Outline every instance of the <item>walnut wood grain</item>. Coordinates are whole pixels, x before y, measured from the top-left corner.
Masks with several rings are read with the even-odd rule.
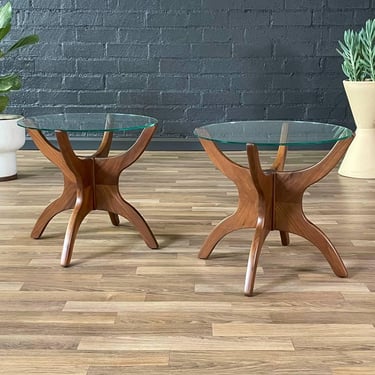
[[[220,240],[229,233],[235,230],[243,228],[256,228],[249,255],[244,287],[244,294],[251,297],[253,293],[257,266],[262,247],[266,238],[270,231],[279,230],[283,246],[289,244],[289,232],[302,236],[314,244],[322,253],[330,265],[334,273],[340,277],[347,277],[348,273],[342,260],[334,246],[328,238],[320,229],[307,219],[303,211],[302,201],[305,190],[327,175],[336,165],[345,153],[354,138],[349,138],[336,143],[330,151],[322,160],[311,167],[294,171],[283,171],[287,153],[287,146],[280,146],[275,160],[270,169],[262,170],[257,146],[253,144],[247,144],[247,151],[249,168],[244,167],[232,161],[221,152],[214,142],[204,139],[200,140],[207,154],[219,170],[236,184],[239,196],[238,207],[235,213],[221,221],[208,236],[200,249],[199,258],[208,258]]]
[[[62,171],[64,178],[64,188],[61,196],[48,205],[37,220],[32,231],[31,236],[36,239],[40,238],[46,227],[53,217],[64,210],[73,209],[67,227],[61,257],[61,266],[68,266],[71,261],[75,240],[81,223],[88,213],[94,210],[103,210],[108,212],[112,225],[119,226],[119,214],[125,218],[135,226],[148,246],[153,249],[158,248],[158,244],[149,226],[140,213],[121,196],[119,189],[119,177],[122,171],[132,164],[141,156],[151,139],[156,127],[145,128],[134,144],[125,153],[108,158],[112,140],[112,132],[105,132],[98,150],[88,157],[78,157],[73,150],[67,133],[58,129],[55,133],[59,148],[52,145],[44,136],[40,130],[28,129],[29,134],[40,151],[54,164]]]

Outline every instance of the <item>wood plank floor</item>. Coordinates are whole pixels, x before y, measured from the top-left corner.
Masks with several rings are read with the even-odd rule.
[[[375,368],[375,180],[358,180],[339,176],[336,170],[306,192],[304,203],[307,216],[326,232],[339,251],[349,271],[349,279],[336,278],[320,252],[304,239],[292,235],[290,247],[281,247],[277,233],[270,233],[262,252],[255,287],[255,296],[249,299],[242,294],[246,263],[253,230],[243,230],[230,234],[221,242],[208,260],[198,260],[197,254],[202,243],[215,224],[234,211],[237,203],[235,187],[210,162],[204,152],[147,152],[121,176],[121,193],[144,215],[160,244],[160,250],[150,250],[132,226],[122,219],[119,227],[112,226],[107,215],[102,212],[91,213],[81,226],[76,243],[71,267],[63,268],[58,264],[69,212],[62,213],[51,221],[42,239],[30,239],[30,233],[35,221],[47,203],[60,195],[62,181],[60,172],[37,151],[21,151],[18,155],[19,180],[0,183],[0,374],[96,375],[141,374],[286,374],[374,375]],[[289,152],[287,169],[310,165],[321,158],[323,151]],[[230,157],[244,163],[245,153],[229,152]],[[264,164],[270,163],[271,152],[262,153]]]

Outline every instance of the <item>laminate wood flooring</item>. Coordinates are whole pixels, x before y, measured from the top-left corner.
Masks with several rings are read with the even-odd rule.
[[[304,200],[305,214],[326,233],[338,249],[349,271],[348,279],[337,278],[320,252],[303,238],[292,235],[290,247],[281,246],[277,232],[270,234],[262,250],[253,297],[245,297],[242,292],[247,261],[253,230],[243,230],[232,233],[222,240],[208,260],[197,259],[197,254],[206,236],[220,220],[233,212],[237,205],[235,186],[213,166],[204,152],[147,152],[121,175],[120,190],[124,197],[141,212],[152,229],[160,245],[158,250],[149,249],[133,226],[122,218],[119,228],[112,226],[107,213],[97,211],[88,215],[82,224],[76,240],[71,267],[60,267],[60,257],[69,211],[57,215],[50,223],[40,241],[29,238],[32,227],[45,206],[61,193],[62,175],[39,151],[19,151],[18,156],[19,179],[0,183],[0,375],[32,374],[65,375],[173,374],[186,375],[262,374],[375,375],[375,180],[350,179],[337,175],[337,169],[307,191]],[[285,168],[293,169],[312,164],[322,158],[323,151],[290,151]],[[245,165],[245,152],[228,152],[228,156]],[[272,152],[262,152],[264,166],[271,162]]]

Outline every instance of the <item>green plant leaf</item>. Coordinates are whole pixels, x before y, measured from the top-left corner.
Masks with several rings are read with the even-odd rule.
[[[0,6],[0,40],[3,40],[6,35],[8,34],[11,29],[12,13],[12,7],[10,2],[5,3],[7,4]],[[0,93],[4,93],[8,92],[12,90],[17,90],[21,88],[21,77],[17,74],[10,74],[6,75],[0,76]],[[17,41],[7,49],[0,49],[0,58],[4,58],[8,54],[16,49],[37,43],[39,41],[39,37],[34,34],[22,38]],[[0,113],[4,111],[9,102],[9,98],[5,95],[0,95]]]
[[[5,55],[14,50],[25,46],[37,43],[39,41],[39,37],[37,35],[33,34],[22,38],[11,46],[5,53]]]
[[[365,26],[360,32],[359,37],[360,35],[360,40],[362,51],[361,61],[365,75],[365,79],[375,80],[375,19],[373,20],[368,20],[365,25]]]
[[[4,5],[5,6],[0,7],[0,28],[5,28],[9,26],[11,22],[12,16],[12,10],[11,3],[9,2]]]
[[[0,40],[2,40],[9,32],[11,28],[11,25],[10,24],[2,28],[0,28]]]
[[[16,90],[20,89],[22,85],[21,80],[21,78],[16,74],[8,74],[10,75],[0,76],[0,92],[7,92],[12,90]]]
[[[7,106],[9,102],[9,100],[8,96],[2,95],[0,95],[0,112],[3,112]]]

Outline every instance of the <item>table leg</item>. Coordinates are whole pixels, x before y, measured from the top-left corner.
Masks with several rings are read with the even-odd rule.
[[[119,225],[119,214],[128,219],[139,231],[148,246],[152,248],[158,248],[156,240],[148,225],[139,212],[121,197],[118,186],[120,173],[139,158],[149,143],[156,128],[152,127],[143,130],[138,139],[128,151],[115,157],[108,157],[113,133],[105,132],[101,143],[98,149],[93,155],[86,157],[77,157],[72,148],[67,133],[62,131],[56,131],[56,136],[60,149],[53,146],[43,135],[39,130],[28,129],[30,135],[37,146],[46,157],[61,170],[64,176],[64,192],[42,212],[35,225],[31,234],[33,238],[39,238],[51,219],[57,214],[67,209],[73,209],[66,231],[61,258],[61,266],[68,266],[71,260],[74,244],[81,222],[90,211],[100,209],[108,212],[113,225]]]
[[[347,271],[337,251],[324,233],[306,218],[303,212],[302,202],[303,194],[307,188],[324,177],[333,169],[350,145],[352,138],[336,143],[329,153],[320,162],[313,166],[299,171],[283,171],[287,150],[285,146],[280,146],[275,161],[270,170],[262,170],[257,147],[251,144],[247,146],[249,169],[237,164],[225,156],[211,140],[199,139],[213,163],[230,179],[236,184],[239,195],[238,207],[235,213],[220,222],[209,235],[205,241],[199,253],[199,258],[207,258],[221,239],[228,233],[241,228],[255,228],[254,236],[250,250],[244,288],[244,294],[250,297],[253,293],[257,266],[261,250],[268,233],[272,230],[279,230],[283,246],[289,244],[289,232],[302,236],[314,244],[324,255],[336,275],[342,277],[347,277]]]
[[[216,167],[225,175],[234,182],[237,188],[239,197],[238,202],[238,207],[234,213],[220,222],[212,231],[206,239],[199,253],[199,258],[204,259],[208,258],[220,240],[231,232],[244,228],[255,228],[258,220],[258,192],[253,183],[249,169],[230,160],[217,146],[214,142],[203,139],[199,139],[209,157]],[[280,170],[284,167],[287,149],[283,146],[279,148],[277,156],[272,168]],[[289,237],[287,232],[280,232],[282,242],[283,246],[289,244]]]
[[[220,222],[213,230],[206,239],[199,253],[199,258],[204,259],[208,258],[217,244],[223,237],[232,232],[244,228],[254,228],[257,220],[258,193],[253,185],[250,173],[248,168],[240,165],[232,161],[218,148],[214,142],[203,139],[199,139],[202,145],[211,160],[220,171],[236,184],[238,192],[238,207],[234,213]]]
[[[311,242],[322,252],[335,274],[340,277],[347,277],[348,273],[342,260],[334,246],[325,234],[317,227],[307,219],[303,211],[302,201],[304,192],[308,187],[317,182],[325,176],[334,168],[349,146],[353,138],[337,142],[328,154],[318,163],[311,167],[297,171],[283,171],[273,170],[264,172],[261,167],[257,147],[252,144],[247,145],[250,172],[255,186],[259,194],[259,217],[250,252],[245,280],[244,295],[252,296],[254,286],[257,263],[262,245],[267,235],[270,230],[278,230],[282,232],[292,233],[302,236]]]

